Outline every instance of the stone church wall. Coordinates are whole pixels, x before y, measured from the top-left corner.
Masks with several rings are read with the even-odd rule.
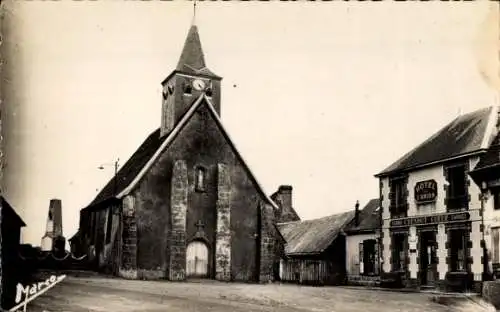
[[[213,258],[215,256],[216,240],[217,200],[221,198],[229,198],[230,214],[230,280],[257,281],[262,275],[269,276],[272,265],[265,251],[263,258],[260,249],[274,251],[271,226],[272,207],[266,208],[264,234],[261,239],[258,225],[259,205],[263,200],[263,196],[259,193],[253,180],[246,169],[235,154],[205,106],[201,106],[164,154],[155,163],[134,191],[137,232],[137,266],[139,274],[146,278],[168,278],[179,279],[185,269],[185,245],[200,234],[209,247]],[[180,217],[171,215],[182,210],[178,209],[179,194],[187,192],[187,210],[185,214],[185,238],[177,236],[172,222]],[[220,188],[218,184],[219,164],[223,164],[230,181],[230,191],[219,193]],[[204,168],[206,173],[206,182],[204,191],[195,190],[195,172],[198,167]],[[183,178],[181,183],[174,172],[179,160],[184,163],[188,182]],[[210,277],[216,278],[217,263],[210,267]],[[197,226],[199,220],[205,224],[201,229]],[[171,180],[173,175],[174,185]]]

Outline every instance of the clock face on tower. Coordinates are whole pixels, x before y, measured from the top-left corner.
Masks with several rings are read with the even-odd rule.
[[[205,87],[205,82],[203,80],[197,79],[195,80],[194,80],[192,84],[193,88],[199,91],[203,90]]]

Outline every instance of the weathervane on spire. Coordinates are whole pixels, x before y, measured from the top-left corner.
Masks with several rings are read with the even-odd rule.
[[[193,12],[192,25],[195,25],[196,13],[196,1],[198,0],[194,0],[193,8]]]

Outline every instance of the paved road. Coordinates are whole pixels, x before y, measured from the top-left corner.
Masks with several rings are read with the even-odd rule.
[[[152,312],[166,311],[170,312],[193,311],[241,312],[245,311],[310,312],[348,312],[361,311],[365,312],[396,311],[420,312],[483,311],[479,306],[466,302],[458,306],[446,306],[430,301],[429,294],[380,291],[356,288],[334,287],[310,287],[291,285],[270,284],[266,285],[223,283],[212,281],[180,283],[161,281],[132,281],[98,277],[82,278],[68,277],[63,281],[28,305],[27,312],[59,311],[84,312],[110,311],[125,312],[141,311]]]

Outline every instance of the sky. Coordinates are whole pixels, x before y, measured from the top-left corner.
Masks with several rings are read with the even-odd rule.
[[[270,195],[282,184],[293,185],[293,205],[302,219],[311,219],[353,209],[357,199],[363,205],[370,199],[378,197],[378,182],[375,175],[460,114],[493,105],[495,92],[491,82],[491,59],[498,51],[485,44],[485,22],[490,4],[486,1],[452,3],[442,2],[271,2],[197,2],[196,19],[208,67],[222,78],[222,121],[265,191]],[[77,230],[80,209],[86,206],[113,175],[113,161],[119,158],[123,165],[149,133],[160,126],[161,98],[161,81],[175,68],[193,17],[193,3],[186,1],[102,1],[32,1],[4,2],[3,43],[4,66],[2,92],[4,107],[3,117],[5,158],[3,186],[4,195],[28,225],[22,233],[23,242],[39,246],[44,233],[50,198],[61,198],[63,209],[63,232],[68,240]]]

